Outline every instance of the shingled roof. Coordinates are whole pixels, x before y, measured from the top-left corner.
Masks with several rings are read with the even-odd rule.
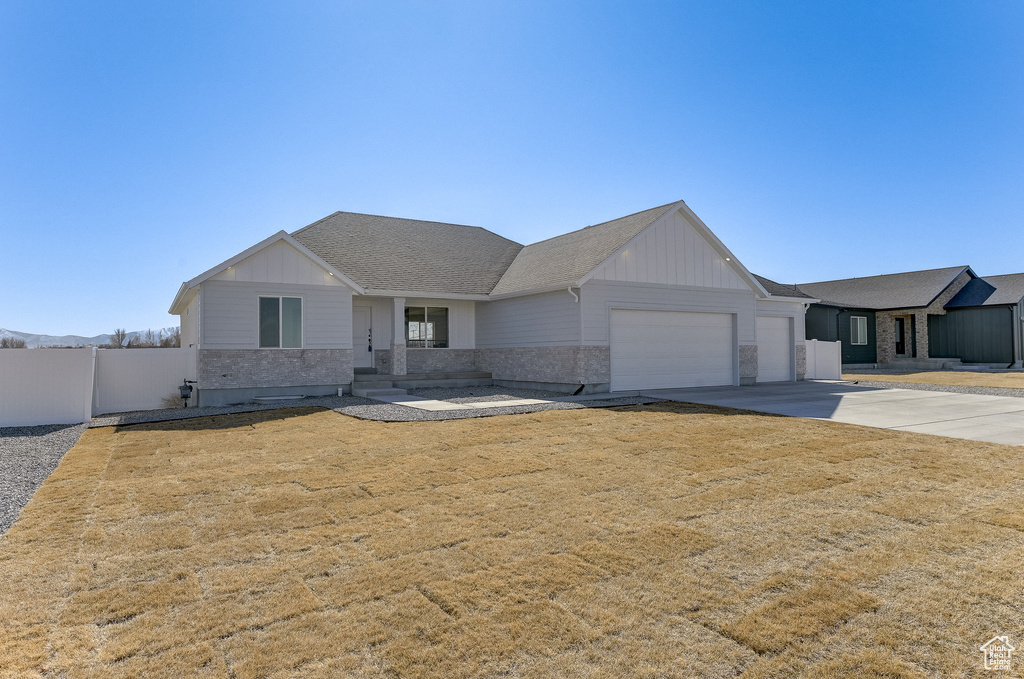
[[[755,274],[751,274],[765,289],[770,295],[777,296],[798,298],[815,299],[810,295],[806,294],[795,285],[785,285],[764,277]]]
[[[523,247],[491,293],[497,295],[573,285],[663,215],[680,205],[679,201],[588,227]]]
[[[857,309],[870,309],[877,310],[923,308],[930,304],[965,271],[970,271],[968,265],[875,276],[797,284],[801,290],[828,305]]]
[[[448,294],[488,294],[524,246],[480,227],[344,212],[336,212],[295,232],[291,236],[367,290],[406,291]]]
[[[1019,303],[1024,296],[1024,273],[995,276],[988,276],[971,280],[946,304],[945,309],[955,308],[1006,305],[1014,305]]]

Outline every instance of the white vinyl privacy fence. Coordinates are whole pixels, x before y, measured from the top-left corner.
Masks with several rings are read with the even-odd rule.
[[[807,369],[804,379],[840,380],[842,371],[841,360],[841,341],[830,342],[815,340],[805,340]]]
[[[8,349],[0,350],[0,427],[80,423],[102,413],[166,408],[184,379],[194,380],[196,376],[196,350],[187,348],[171,349]]]

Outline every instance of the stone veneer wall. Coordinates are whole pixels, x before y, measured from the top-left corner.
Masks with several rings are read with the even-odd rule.
[[[605,384],[610,382],[610,348],[606,346],[575,346],[523,347],[491,349],[476,349],[478,370],[491,372],[495,380],[573,384]]]
[[[390,350],[384,349],[385,350],[375,349],[373,353],[374,355],[374,366],[379,374],[391,374],[391,354]]]
[[[807,349],[805,344],[799,344],[795,346],[794,360],[795,358],[795,371],[797,380],[804,380],[807,370]]]
[[[403,375],[407,374],[407,348],[405,344],[400,345],[392,343],[389,355],[391,363],[391,368],[388,374],[399,375]]]
[[[353,370],[353,349],[200,349],[198,353],[198,389],[216,389],[340,385],[352,383]]]
[[[445,349],[407,348],[406,353],[407,373],[462,372],[471,372],[477,370],[477,349]]]
[[[928,315],[946,315],[944,307],[972,278],[965,272],[954,281],[932,304],[923,309],[883,311],[876,312],[876,330],[877,362],[886,363],[896,358],[895,349],[895,316],[913,316],[916,336],[916,358],[929,358]],[[905,330],[906,336],[907,357],[912,354],[912,340],[910,324],[908,319]]]
[[[758,366],[758,349],[757,345],[745,345],[741,344],[739,347],[739,379],[741,385],[753,385],[756,381]]]

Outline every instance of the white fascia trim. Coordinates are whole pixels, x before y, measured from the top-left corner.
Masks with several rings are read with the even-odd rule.
[[[373,289],[367,289],[360,293],[366,296],[400,298],[420,298],[457,300],[486,301],[490,298],[484,294],[454,293],[448,293],[424,291],[408,291]]]
[[[792,303],[793,302],[797,302],[807,304],[817,303],[821,301],[820,299],[808,298],[801,298],[771,295],[767,298],[758,300],[758,301],[771,302],[775,301]]]
[[[754,291],[762,293],[764,298],[771,296],[742,263],[692,210],[683,202],[679,209],[694,222],[705,237],[719,253],[723,257],[729,258],[729,262],[741,277],[753,287]]]
[[[494,294],[487,296],[487,300],[496,300],[540,294],[552,292],[565,292],[567,287],[576,288],[580,287],[580,282],[565,282],[559,284],[532,289],[498,294]]]
[[[182,311],[178,308],[181,303],[187,306],[187,304],[190,300],[185,299],[186,295],[190,289],[187,283],[183,282],[174,298],[170,307],[169,308],[168,313],[172,315],[179,315]]]
[[[259,251],[279,241],[284,241],[312,260],[331,274],[341,282],[360,294],[365,294],[365,290],[360,285],[325,261],[291,236],[282,230],[184,283],[171,306],[172,315],[177,305],[183,298],[186,292]]]

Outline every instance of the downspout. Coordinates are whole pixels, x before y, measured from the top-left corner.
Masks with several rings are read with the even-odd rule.
[[[836,329],[837,333],[836,337],[836,341],[840,342],[840,372],[842,369],[841,367],[843,362],[842,357],[841,326],[841,315],[844,310],[840,308],[837,312],[836,321]]]
[[[1008,369],[1014,367],[1017,362],[1017,343],[1015,336],[1017,329],[1017,325],[1015,322],[1016,313],[1015,312],[1016,307],[1012,306],[1008,308],[1011,314],[1011,331],[1010,335],[1011,343],[1011,362],[1007,367]]]
[[[574,298],[574,303],[579,304],[580,298],[572,289],[572,285],[568,285],[567,290]],[[579,314],[580,318],[580,343],[582,346],[583,336],[583,330],[582,309]],[[585,383],[581,382],[579,387],[573,392],[573,396],[579,395],[585,388]]]

